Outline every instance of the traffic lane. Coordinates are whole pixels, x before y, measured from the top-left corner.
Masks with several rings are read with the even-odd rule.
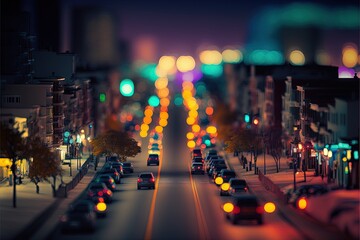
[[[199,190],[199,197],[204,210],[206,221],[211,239],[223,239],[227,240],[238,239],[240,235],[242,239],[267,239],[271,240],[284,239],[284,240],[291,239],[304,239],[293,227],[283,220],[278,213],[268,214],[264,214],[264,225],[259,225],[254,221],[244,221],[240,222],[236,225],[233,224],[225,218],[225,215],[221,208],[222,204],[230,200],[230,196],[219,196],[219,188],[213,183],[209,179],[206,175],[202,176],[199,175],[194,177],[197,187]]]
[[[152,239],[199,239],[200,234],[198,227],[198,221],[196,213],[196,207],[194,203],[193,195],[190,183],[188,177],[186,174],[181,178],[182,174],[174,174],[179,177],[171,177],[166,175],[163,172],[159,184],[159,189],[156,203],[153,230]]]
[[[52,235],[51,239],[104,239],[104,237],[107,239],[144,239],[146,229],[148,221],[149,212],[152,198],[155,191],[145,189],[141,190],[137,190],[137,173],[143,171],[148,170],[146,163],[140,158],[136,158],[128,161],[132,161],[136,167],[133,174],[126,175],[117,186],[113,196],[113,202],[108,205],[108,212],[106,217],[104,218],[97,219],[97,228],[95,232],[90,234],[86,233],[63,234],[58,226],[56,233]]]

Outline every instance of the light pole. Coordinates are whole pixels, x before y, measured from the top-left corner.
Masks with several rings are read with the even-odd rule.
[[[296,191],[296,180],[297,164],[297,157],[298,153],[296,152],[298,152],[297,145],[296,141],[294,141],[293,154],[294,155],[293,158],[293,191]]]

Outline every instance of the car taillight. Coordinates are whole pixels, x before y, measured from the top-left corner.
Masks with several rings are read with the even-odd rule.
[[[104,190],[104,191],[106,194],[111,196],[112,194],[111,190],[107,189],[108,190]]]
[[[109,182],[112,183],[115,181],[113,179],[109,179]]]
[[[256,211],[258,214],[262,214],[264,210],[264,208],[260,206],[258,206],[257,208],[256,206]]]
[[[248,188],[246,187],[243,189],[246,191],[248,191]]]
[[[234,208],[232,212],[235,214],[241,213],[240,212],[240,207],[236,206],[234,206]]]
[[[152,178],[151,177],[150,182],[155,182],[155,180],[156,179]]]
[[[142,180],[143,179],[139,178],[138,177],[137,182],[142,182]]]

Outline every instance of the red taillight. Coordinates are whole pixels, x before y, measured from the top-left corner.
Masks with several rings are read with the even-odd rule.
[[[98,196],[103,196],[104,192],[103,194],[103,191],[98,191],[98,195],[97,193]]]
[[[143,179],[139,178],[138,177],[137,182],[142,182],[142,180]]]
[[[236,206],[234,206],[234,208],[232,212],[235,214],[241,213],[240,212],[240,207]]]
[[[264,210],[262,206],[258,206],[257,208],[256,206],[256,211],[258,214],[262,214]]]
[[[248,188],[246,187],[243,189],[246,191],[248,191]]]
[[[106,194],[111,196],[112,193],[111,190],[107,189],[109,190],[104,190],[104,191]]]
[[[150,182],[155,182],[155,180],[156,179],[152,178],[151,177]]]

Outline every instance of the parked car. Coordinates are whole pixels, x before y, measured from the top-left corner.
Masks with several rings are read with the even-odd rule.
[[[230,220],[232,224],[236,224],[238,221],[243,220],[256,220],[259,225],[263,224],[263,214],[264,212],[263,207],[259,202],[256,196],[254,195],[249,194],[245,195],[241,195],[234,197],[231,198],[230,202],[225,203],[223,206],[223,211],[224,209],[226,219]]]
[[[150,189],[155,189],[155,178],[152,172],[142,172],[138,175],[137,184],[137,189],[139,190],[144,187]]]
[[[147,166],[153,165],[154,164],[158,166],[159,164],[159,155],[157,154],[149,154],[147,161]]]
[[[204,165],[203,163],[199,162],[193,162],[191,166],[191,174],[200,174],[204,175],[205,174]]]
[[[80,200],[71,205],[65,214],[60,218],[61,224],[61,228],[62,232],[77,231],[88,231],[93,232],[96,228],[96,223],[97,215],[95,210],[95,206],[93,202],[86,200]]]
[[[134,172],[134,168],[132,163],[130,162],[123,162],[123,166],[122,164],[124,174],[132,173]]]
[[[306,185],[302,185],[297,187],[295,191],[291,191],[288,199],[288,203],[293,205],[293,206],[297,208],[298,206],[298,200],[303,197],[309,198],[313,196],[316,196],[328,193],[330,191],[326,184],[308,184]]]
[[[110,174],[101,174],[97,176],[94,180],[94,182],[96,182],[101,183],[101,182],[105,183],[108,188],[112,191],[114,192],[116,190],[116,186],[115,181],[111,176]]]

